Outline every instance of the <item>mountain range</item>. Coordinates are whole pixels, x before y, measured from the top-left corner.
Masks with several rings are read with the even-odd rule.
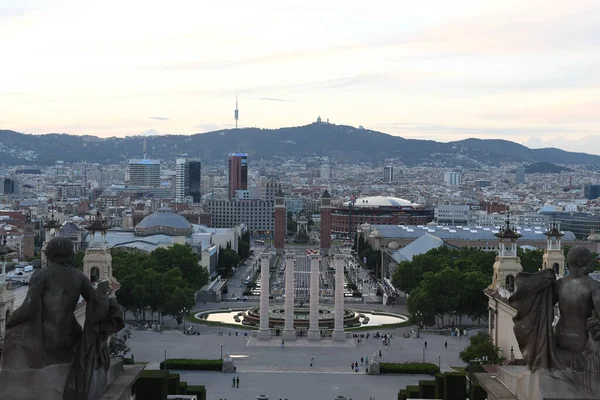
[[[183,156],[200,158],[206,161],[219,159],[225,160],[230,152],[246,152],[251,159],[264,159],[319,156],[326,156],[337,162],[356,163],[365,162],[382,163],[387,159],[395,159],[407,165],[473,166],[496,165],[505,162],[549,162],[557,164],[579,164],[600,165],[600,156],[583,153],[575,153],[553,148],[534,149],[506,140],[468,139],[445,143],[427,140],[407,139],[367,129],[324,123],[314,123],[309,125],[276,129],[249,128],[224,130],[190,135],[137,136],[102,138],[87,135],[49,134],[38,135],[24,134],[8,130],[0,130],[0,163],[7,165],[25,164],[36,165],[52,165],[59,159],[66,163],[84,161],[95,163],[120,163],[132,158],[142,158],[142,140],[147,139],[148,157],[165,160]]]

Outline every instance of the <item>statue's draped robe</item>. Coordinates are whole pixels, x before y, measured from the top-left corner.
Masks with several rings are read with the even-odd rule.
[[[518,311],[513,319],[515,336],[518,342],[523,357],[532,372],[538,371],[547,377],[560,381],[573,392],[580,390],[586,393],[600,393],[600,354],[598,343],[589,336],[584,350],[580,353],[575,353],[555,346],[554,332],[552,324],[554,319],[554,306],[556,302],[555,284],[556,276],[552,270],[547,269],[534,273],[518,273],[516,280],[517,291],[509,299],[509,304]],[[595,313],[588,321],[588,325],[596,317]]]

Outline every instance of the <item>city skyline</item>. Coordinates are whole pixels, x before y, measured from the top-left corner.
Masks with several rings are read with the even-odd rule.
[[[149,2],[87,4],[73,1],[9,1],[0,7],[0,44],[11,57],[0,78],[0,128],[27,133],[50,133],[89,134],[102,137],[144,134],[190,134],[234,127],[235,99],[239,95],[239,126],[273,128],[308,124],[320,116],[334,123],[360,126],[402,137],[450,141],[471,137],[508,139],[532,147],[551,147],[600,154],[597,149],[600,96],[598,73],[600,38],[600,10],[593,1],[510,1],[410,2],[300,2],[286,5],[270,1],[246,3],[227,2],[208,6],[200,2],[178,2],[166,6]]]

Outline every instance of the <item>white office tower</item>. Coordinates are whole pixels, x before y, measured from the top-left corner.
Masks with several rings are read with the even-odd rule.
[[[331,177],[331,170],[329,165],[327,164],[325,164],[320,167],[320,175],[321,179],[330,179]]]
[[[454,171],[452,172],[446,172],[444,175],[444,183],[448,185],[461,185],[462,183],[462,174],[463,173]]]
[[[131,159],[129,162],[129,183],[131,186],[150,187],[160,187],[160,160],[140,159]]]
[[[386,183],[390,183],[394,181],[394,171],[393,166],[385,166],[384,169],[383,174],[384,172],[384,182]]]

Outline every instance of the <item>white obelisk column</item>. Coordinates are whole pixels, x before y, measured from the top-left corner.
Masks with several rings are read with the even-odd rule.
[[[344,312],[344,276],[345,256],[337,253],[334,257],[335,269],[335,291],[334,295],[335,299],[334,322],[334,330],[332,334],[332,339],[335,341],[344,341],[346,337],[344,330],[343,318]]]
[[[319,281],[320,277],[319,264],[320,255],[311,255],[310,292],[310,300],[309,329],[307,337],[310,340],[320,340],[319,319],[318,320],[319,310]]]
[[[261,272],[260,311],[260,324],[258,334],[258,339],[265,339],[269,340],[271,337],[269,326],[269,294],[270,290],[269,279],[269,267],[270,255],[266,253],[262,253],[260,256],[261,266]]]
[[[287,253],[285,256],[286,263],[285,276],[285,320],[283,334],[283,339],[287,340],[291,340],[295,339],[296,333],[294,327],[294,265],[295,257],[293,253]]]

